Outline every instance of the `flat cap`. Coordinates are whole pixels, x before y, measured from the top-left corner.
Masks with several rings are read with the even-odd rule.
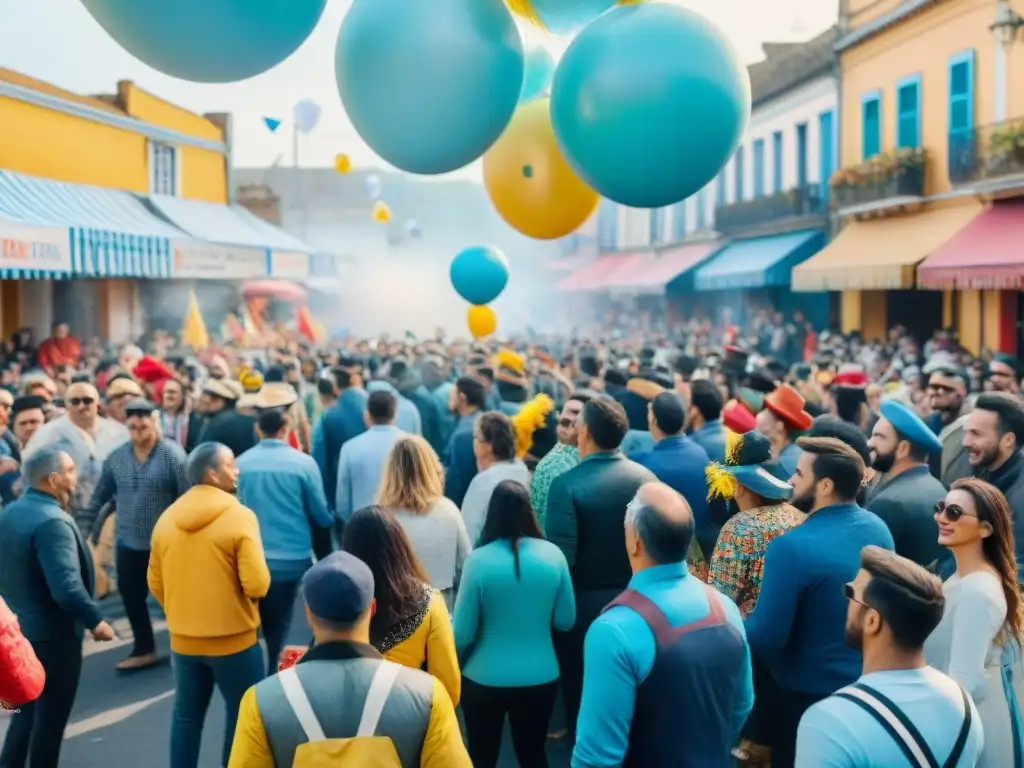
[[[341,624],[350,624],[364,614],[374,598],[374,580],[371,570],[363,561],[346,552],[338,551],[319,561],[308,570],[302,580],[302,592],[305,603],[313,615],[326,621]]]

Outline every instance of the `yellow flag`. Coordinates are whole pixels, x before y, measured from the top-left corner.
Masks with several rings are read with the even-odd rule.
[[[182,343],[196,351],[200,351],[209,347],[209,336],[199,308],[197,297],[194,291],[190,291],[189,303],[182,329]]]
[[[342,174],[349,173],[352,169],[352,165],[350,157],[346,153],[341,153],[335,156],[335,169],[337,173]]]
[[[373,207],[372,214],[374,221],[381,223],[387,223],[391,217],[391,209],[383,202],[378,201]]]

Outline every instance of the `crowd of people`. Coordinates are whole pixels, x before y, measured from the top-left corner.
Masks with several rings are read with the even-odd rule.
[[[16,708],[0,757],[2,768],[55,768],[81,676],[84,633],[101,642],[115,639],[101,598],[119,593],[133,636],[119,673],[142,674],[160,663],[151,616],[158,606],[166,618],[176,688],[169,749],[171,768],[197,767],[206,713],[215,687],[228,706],[221,764],[234,768],[317,765],[495,766],[507,721],[519,765],[544,768],[549,739],[571,743],[573,767],[642,766],[853,768],[944,765],[1023,768],[1020,564],[1024,558],[1024,408],[1019,361],[1004,354],[975,362],[943,331],[921,346],[899,328],[886,341],[811,332],[803,321],[764,316],[755,332],[695,325],[684,338],[530,338],[483,341],[362,340],[319,351],[294,342],[257,356],[228,346],[193,356],[165,336],[91,355],[61,323],[36,350],[21,336],[12,341],[0,403],[0,700]],[[312,638],[308,647],[287,647],[296,600],[303,603]],[[560,702],[566,729],[551,730]]]

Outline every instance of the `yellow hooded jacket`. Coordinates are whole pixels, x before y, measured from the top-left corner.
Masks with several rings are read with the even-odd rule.
[[[257,601],[266,595],[270,585],[270,574],[266,563],[256,515],[234,496],[212,486],[198,485],[190,489],[161,515],[153,532],[148,573],[149,588],[166,613],[172,651],[185,655],[226,656],[245,650],[257,642],[257,631],[260,621]]]

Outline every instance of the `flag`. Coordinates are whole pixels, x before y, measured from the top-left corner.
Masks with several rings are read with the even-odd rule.
[[[296,321],[296,327],[299,333],[312,342],[316,343],[322,340],[326,335],[325,330],[311,315],[307,307],[302,305],[298,311]]]
[[[195,292],[190,291],[188,308],[184,320],[182,330],[182,343],[196,351],[205,350],[209,345],[209,336],[203,319],[200,310]]]
[[[268,130],[273,134],[280,126],[282,121],[281,120],[268,117],[264,117],[263,120]]]

